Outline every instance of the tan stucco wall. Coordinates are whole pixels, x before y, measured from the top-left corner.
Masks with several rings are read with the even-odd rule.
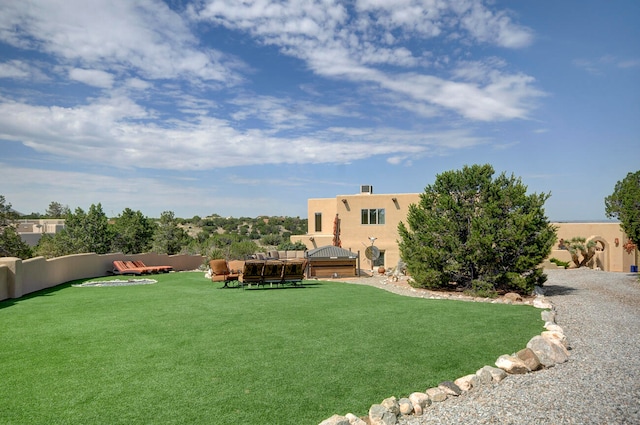
[[[334,198],[317,198],[308,200],[308,212],[309,226],[307,235],[296,235],[291,237],[292,242],[301,241],[310,249],[332,244],[333,232],[333,222],[337,212],[341,221],[341,232],[340,237],[343,248],[361,252],[361,269],[369,269],[368,261],[364,256],[364,249],[370,244],[369,237],[376,237],[375,245],[385,253],[385,267],[395,267],[399,259],[398,237],[397,228],[400,221],[405,222],[410,204],[418,204],[420,195],[414,192],[406,194],[361,194],[339,195]],[[629,272],[630,266],[635,264],[635,253],[627,254],[623,247],[627,239],[619,224],[614,222],[598,222],[594,223],[552,223],[558,228],[558,239],[563,238],[567,240],[577,236],[598,240],[603,250],[597,253],[598,265],[602,270],[621,272]],[[385,208],[386,218],[384,225],[361,225],[361,209],[370,209],[373,208]],[[564,261],[570,261],[570,256],[567,250],[554,249],[550,257],[555,257]],[[322,232],[315,232],[315,213],[322,213]],[[618,238],[618,246],[614,243]]]
[[[204,257],[196,255],[177,255],[171,256],[151,253],[131,255],[124,255],[119,253],[100,255],[90,253],[72,255],[50,259],[39,257],[26,260],[4,257],[0,258],[0,300],[10,298],[18,298],[29,293],[56,286],[63,283],[78,279],[106,276],[113,267],[112,262],[116,260],[142,260],[147,266],[170,265],[177,271],[198,269],[204,262]]]
[[[584,237],[587,241],[594,240],[599,242],[596,266],[603,270],[621,272],[629,272],[631,265],[635,265],[635,260],[634,253],[627,253],[623,247],[627,239],[626,235],[622,230],[619,223],[611,222],[613,223],[553,223],[557,228],[558,241],[555,245],[550,257],[554,257],[564,261],[571,261],[571,257],[569,252],[559,248],[559,241],[563,239],[568,241],[574,237]]]
[[[410,193],[406,194],[373,194],[339,195],[334,198],[314,199],[308,199],[308,234],[291,236],[292,242],[301,241],[310,249],[332,244],[334,221],[336,213],[340,219],[342,247],[355,252],[360,251],[363,270],[370,267],[364,255],[364,251],[371,243],[369,237],[377,238],[374,244],[385,253],[385,267],[393,267],[397,265],[399,258],[397,226],[399,222],[406,220],[409,204],[418,202],[419,194]],[[361,209],[379,209],[385,209],[385,224],[361,224]],[[322,213],[322,232],[315,232],[315,213]]]

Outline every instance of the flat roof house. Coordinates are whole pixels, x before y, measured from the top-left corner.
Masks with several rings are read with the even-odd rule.
[[[331,245],[333,241],[336,214],[339,220],[340,238],[342,248],[360,253],[361,269],[366,270],[381,266],[388,268],[395,267],[400,259],[398,243],[398,225],[401,221],[406,222],[409,205],[419,203],[420,193],[374,194],[372,185],[362,185],[358,194],[338,195],[333,198],[316,198],[308,199],[308,231],[306,235],[291,235],[291,242],[301,241],[310,249]],[[629,272],[632,266],[636,266],[636,248],[630,253],[624,248],[628,239],[617,222],[571,223],[553,223],[558,229],[558,241],[580,236],[597,242],[597,252],[593,266],[608,271]],[[554,257],[564,261],[571,261],[569,252],[556,243],[550,257]],[[367,247],[373,242],[380,252],[380,256],[372,264],[364,255]]]

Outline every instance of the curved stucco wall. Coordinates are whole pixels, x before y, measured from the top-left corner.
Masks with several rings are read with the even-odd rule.
[[[148,266],[171,265],[175,271],[193,270],[199,268],[204,262],[204,257],[197,255],[166,255],[150,253],[131,255],[125,255],[118,253],[101,255],[89,253],[87,254],[78,254],[49,259],[38,257],[26,260],[6,257],[0,259],[0,300],[11,298],[18,298],[26,294],[53,287],[66,282],[79,279],[106,276],[113,267],[111,263],[115,260],[141,260]]]

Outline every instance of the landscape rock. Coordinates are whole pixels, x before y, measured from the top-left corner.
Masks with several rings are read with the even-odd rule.
[[[349,424],[352,425],[367,425],[367,423],[363,420],[355,415],[351,413],[349,413],[344,416],[349,420]]]
[[[513,292],[509,292],[509,293],[504,294],[503,298],[506,300],[513,302],[522,302],[523,300],[523,298],[517,293]]]
[[[413,405],[410,399],[408,398],[402,398],[398,401],[400,413],[402,415],[410,415],[413,411]]]
[[[392,413],[397,416],[400,412],[400,408],[399,403],[396,397],[391,397],[384,399],[381,404],[385,408]]]
[[[553,342],[560,344],[565,350],[567,354],[570,347],[568,340],[563,332],[548,330],[550,331],[545,331],[541,333],[541,337],[548,339]]]
[[[545,322],[551,323],[555,323],[556,321],[556,315],[555,311],[551,310],[545,310],[541,312],[541,319]]]
[[[432,401],[433,402],[441,402],[446,400],[447,396],[446,392],[439,388],[435,387],[434,388],[430,388],[426,390],[426,393]]]
[[[478,378],[476,374],[470,374],[465,376],[464,376],[457,379],[453,382],[463,391],[468,391],[472,389],[474,387],[478,385]]]
[[[502,369],[495,367],[489,366],[485,366],[481,369],[484,369],[488,371],[491,375],[494,382],[500,382],[505,378],[507,377],[507,373]]]
[[[527,344],[527,348],[530,348],[536,355],[545,367],[551,367],[557,364],[563,363],[568,360],[568,356],[565,350],[560,345],[550,341],[550,340],[541,336],[534,336]]]
[[[438,387],[438,388],[442,390],[449,396],[449,395],[453,396],[457,396],[461,395],[462,391],[454,382],[449,381],[445,381],[441,383],[440,383]]]
[[[491,374],[488,370],[481,368],[476,372],[477,380],[477,385],[484,385],[489,384],[492,382],[493,378]]]
[[[517,357],[508,355],[501,355],[495,362],[496,366],[502,369],[510,374],[525,374],[530,371],[523,361]]]
[[[539,296],[534,299],[533,304],[534,307],[542,309],[551,309],[553,308],[552,304],[548,301],[542,296]]]
[[[419,416],[422,415],[425,408],[431,405],[431,400],[427,394],[419,392],[414,392],[409,396],[409,400],[412,402],[414,413]]]
[[[336,414],[325,420],[320,423],[319,425],[351,425],[350,422],[345,416],[341,416]]]
[[[523,361],[526,366],[532,371],[536,371],[542,368],[542,364],[537,356],[534,351],[529,348],[524,348],[516,353],[516,355],[519,359]]]
[[[369,412],[369,420],[371,425],[393,425],[397,424],[397,415],[391,412],[381,404],[375,404],[370,407]]]
[[[554,323],[548,322],[546,322],[544,327],[549,331],[555,332],[564,333],[564,330],[558,325]]]

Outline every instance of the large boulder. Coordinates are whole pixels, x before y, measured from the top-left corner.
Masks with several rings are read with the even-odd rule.
[[[565,350],[560,346],[562,345],[553,342],[548,339],[541,336],[534,336],[527,344],[527,348],[530,348],[536,355],[542,364],[546,367],[551,367],[557,364],[563,363],[568,360],[568,356]]]
[[[351,413],[349,413],[344,416],[349,420],[349,424],[352,425],[367,425],[367,423],[365,421]]]
[[[555,311],[551,310],[545,310],[541,312],[541,319],[545,322],[551,323],[555,323],[556,321],[556,315]]]
[[[509,293],[504,294],[503,298],[507,301],[512,302],[510,303],[517,302],[522,302],[523,300],[523,298],[517,293],[513,292],[509,292]]]
[[[502,369],[495,367],[489,366],[487,365],[482,368],[490,373],[494,382],[500,382],[505,378],[507,377],[507,373]]]
[[[493,380],[491,373],[487,370],[483,368],[481,368],[476,372],[477,380],[477,385],[483,385],[490,384]]]
[[[543,309],[547,309],[551,310],[554,306],[547,300],[546,300],[544,296],[538,296],[534,299],[533,304],[533,306],[537,308]]]
[[[409,395],[409,399],[413,406],[414,413],[419,416],[422,414],[425,408],[431,405],[431,400],[426,393],[419,392],[415,392]]]
[[[534,351],[529,348],[524,348],[516,353],[516,355],[519,359],[523,361],[526,366],[532,371],[538,370],[542,368],[542,364],[537,356]]]
[[[510,374],[527,374],[530,370],[523,361],[517,357],[512,356],[508,355],[502,355],[497,359],[495,363],[498,368],[502,369],[506,372]]]
[[[436,387],[432,388],[426,389],[426,393],[433,402],[441,402],[446,400],[447,398],[447,393],[441,389]]]
[[[349,420],[345,416],[341,416],[336,414],[325,420],[320,423],[319,425],[351,425]]]
[[[550,330],[542,332],[541,336],[555,343],[560,344],[565,351],[568,356],[568,350],[570,347],[568,340],[564,334],[561,329],[559,330]]]
[[[453,382],[463,391],[468,391],[472,389],[474,387],[478,385],[478,378],[476,374],[470,374],[465,376],[464,376],[457,379]]]
[[[408,398],[402,398],[398,401],[400,414],[403,415],[410,415],[413,411],[413,405],[410,399]]]
[[[371,425],[393,425],[397,424],[397,415],[389,410],[381,404],[375,404],[370,407],[369,412],[369,421]]]
[[[387,398],[382,401],[381,405],[391,412],[397,416],[400,412],[400,408],[399,403],[396,397],[392,396],[392,397]]]
[[[462,391],[454,382],[448,381],[444,381],[438,385],[438,388],[442,390],[449,396],[457,396],[461,395]]]

